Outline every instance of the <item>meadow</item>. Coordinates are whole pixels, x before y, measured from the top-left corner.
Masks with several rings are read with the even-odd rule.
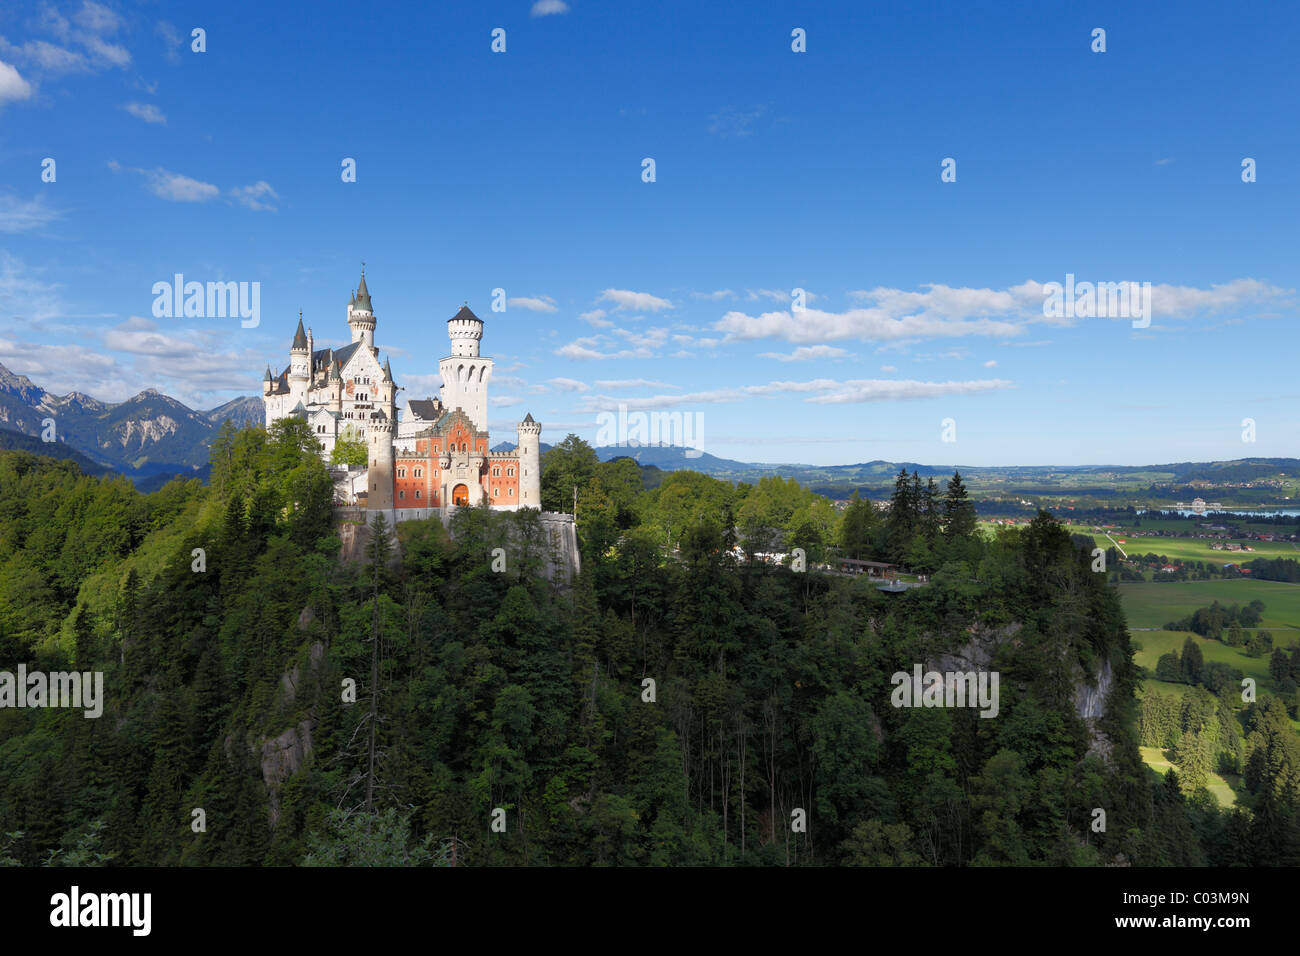
[[[1116,542],[1123,541],[1119,546],[1127,555],[1144,555],[1151,553],[1167,558],[1171,562],[1203,561],[1221,564],[1247,562],[1256,558],[1269,558],[1286,557],[1300,559],[1300,548],[1293,542],[1268,542],[1237,537],[1218,540],[1202,538],[1152,536],[1142,532],[1154,530],[1153,526],[1161,522],[1144,522],[1143,529],[1114,528],[1106,530]],[[1072,533],[1089,535],[1096,539],[1099,546],[1108,546],[1105,536],[1092,529],[1097,526],[1072,524],[1067,526]],[[1252,552],[1219,550],[1211,548],[1212,543],[1225,543],[1232,541],[1254,548]],[[1186,522],[1162,522],[1167,525],[1182,525],[1176,530],[1186,530]]]
[[[1275,644],[1289,643],[1283,632],[1287,629],[1300,630],[1300,585],[1240,578],[1222,580],[1170,582],[1121,583],[1117,586],[1130,628],[1161,628],[1169,622],[1191,614],[1196,609],[1210,605],[1216,600],[1225,605],[1238,604],[1245,605],[1257,599],[1265,604],[1260,627],[1274,632]]]

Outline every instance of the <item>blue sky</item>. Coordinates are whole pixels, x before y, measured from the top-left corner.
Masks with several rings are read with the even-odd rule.
[[[553,443],[571,431],[594,441],[600,411],[653,410],[698,415],[703,450],[738,460],[835,464],[880,459],[972,464],[1125,464],[1299,454],[1296,231],[1300,218],[1294,6],[1193,3],[748,4],[563,1],[376,6],[336,3],[62,3],[8,3],[0,12],[0,363],[51,390],[119,400],[152,386],[199,408],[257,392],[265,365],[283,367],[299,309],[321,344],[346,342],[345,305],[365,259],[381,345],[407,398],[435,394],[447,319],[466,301],[487,323],[483,350],[498,360],[489,401],[494,442],[530,411]],[[260,325],[224,318],[154,318],[152,285],[181,272],[187,280],[260,282]],[[1043,315],[1044,283],[1150,281],[1154,316],[1145,329],[1124,318],[1049,319]],[[492,289],[506,289],[507,311],[491,312]],[[341,161],[356,159],[357,182],[342,182]],[[941,182],[943,159],[956,159],[956,182]],[[206,52],[191,51],[193,28],[206,30]],[[809,292],[805,312],[791,310],[793,289]],[[1256,182],[1241,181],[1244,158],[1256,160]],[[490,51],[496,27],[506,30],[506,52]],[[806,31],[806,53],[791,50],[793,29]],[[56,181],[41,181],[44,158],[56,160]],[[654,158],[656,182],[642,182],[644,158]],[[1106,52],[1092,52],[1096,27],[1105,29]],[[1255,442],[1242,442],[1243,419],[1255,422]]]

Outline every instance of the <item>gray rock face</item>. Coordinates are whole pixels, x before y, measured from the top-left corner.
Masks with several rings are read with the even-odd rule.
[[[263,739],[252,747],[259,758],[270,805],[270,822],[273,827],[278,823],[279,814],[278,793],[282,784],[301,768],[313,752],[312,734],[318,724],[317,718],[309,712],[277,737]],[[318,680],[325,651],[323,643],[315,642],[307,649],[306,676],[302,674],[302,660],[296,661],[290,669],[281,675],[282,693],[278,709],[287,715],[291,713],[297,701],[300,689]]]
[[[1076,673],[1074,701],[1076,712],[1087,726],[1091,737],[1087,754],[1098,756],[1109,762],[1114,744],[1109,737],[1098,729],[1099,720],[1103,715],[1114,680],[1112,666],[1109,659],[1103,659],[1089,683],[1081,673]]]
[[[307,717],[275,738],[264,741],[260,749],[260,760],[264,783],[267,788],[270,804],[270,823],[273,828],[279,821],[278,791],[284,782],[300,769],[313,752],[312,733],[317,725],[315,717]]]

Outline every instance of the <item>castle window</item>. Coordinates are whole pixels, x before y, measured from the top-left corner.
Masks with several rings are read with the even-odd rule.
[[[508,493],[509,497],[514,495],[514,489],[513,487],[508,489]]]
[[[508,476],[513,477],[515,473],[515,469],[511,466],[508,470]]]
[[[499,467],[494,468],[492,473],[494,477],[500,476],[501,472]]]
[[[422,469],[416,468],[414,471],[414,476],[418,478],[422,476]]]
[[[421,491],[417,489],[415,492],[415,498],[420,500],[421,496]]]
[[[499,489],[495,488],[493,490],[493,497],[495,497],[499,496]]]
[[[406,478],[405,468],[399,468],[397,474],[399,478]]]
[[[404,500],[405,495],[404,491],[399,491],[399,499],[403,499]]]

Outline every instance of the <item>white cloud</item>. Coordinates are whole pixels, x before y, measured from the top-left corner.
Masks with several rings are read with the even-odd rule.
[[[519,297],[509,298],[507,302],[508,307],[514,307],[536,312],[554,312],[558,310],[552,298],[548,296],[538,297]]]
[[[439,374],[399,374],[396,370],[393,375],[403,387],[407,399],[439,398],[441,382]]]
[[[532,6],[530,12],[530,17],[538,17],[562,14],[569,12],[569,5],[562,0],[537,0]]]
[[[785,310],[754,315],[739,311],[728,311],[713,327],[727,334],[727,342],[772,338],[799,344],[825,343],[850,339],[903,344],[918,340],[975,336],[1009,338],[1020,336],[1029,325],[1040,323],[1068,325],[1076,320],[1047,318],[1043,314],[1045,284],[1030,280],[1004,290],[963,288],[931,284],[918,293],[889,288],[853,291],[848,294],[864,305],[838,313],[808,308],[796,316]],[[1282,304],[1295,293],[1255,279],[1239,279],[1206,289],[1155,284],[1152,290],[1153,313],[1186,318],[1188,314],[1256,303]]]
[[[0,249],[0,319],[6,320],[0,328],[17,328],[62,315],[66,311],[58,293],[59,285],[40,280],[26,262]],[[0,223],[4,219],[0,213]]]
[[[643,379],[623,379],[619,380],[598,380],[594,383],[597,388],[616,390],[647,387],[672,388],[680,388],[680,386],[673,385],[659,381]]]
[[[143,171],[148,179],[148,188],[157,196],[166,200],[186,202],[201,202],[216,198],[221,191],[214,185],[163,169],[158,168],[151,171]]]
[[[0,60],[0,104],[6,102],[27,99],[32,95],[32,86],[26,82],[15,67]]]
[[[61,213],[45,205],[44,196],[37,194],[31,201],[23,201],[12,195],[0,195],[0,233],[15,233],[24,232],[40,228],[61,217]]]
[[[600,328],[605,328],[612,327],[614,323],[606,318],[607,312],[603,309],[598,308],[579,315],[579,319],[590,324],[595,327]]]
[[[793,362],[820,359],[831,359],[843,357],[849,354],[847,350],[841,348],[823,345],[802,346],[787,354],[770,352],[760,353],[759,357],[770,358],[785,362]]]
[[[755,385],[682,394],[627,398],[604,395],[584,396],[579,405],[579,411],[598,412],[624,405],[630,410],[645,410],[696,405],[738,402],[748,397],[788,398],[797,394],[807,395],[805,402],[815,404],[839,404],[920,399],[956,394],[967,394],[1011,388],[1013,383],[1002,380],[951,382],[892,381],[888,380],[847,380],[818,379],[807,381],[777,381],[762,385]]]
[[[893,373],[897,372],[897,367],[890,365],[882,365],[880,368],[881,371],[887,373]]]
[[[654,312],[673,308],[672,303],[668,300],[650,294],[616,289],[605,289],[597,301],[608,301],[614,303],[615,310],[646,311]]]
[[[123,109],[132,115],[148,123],[166,125],[166,117],[156,105],[131,102],[125,105]]]
[[[89,63],[83,54],[40,40],[28,41],[20,46],[12,45],[0,38],[0,49],[24,64],[48,75],[90,71]]]
[[[988,368],[992,368],[997,366],[997,360],[989,360],[983,363],[983,367]]]
[[[253,185],[241,187],[235,187],[229,190],[229,195],[242,205],[250,209],[260,211],[265,210],[274,211],[276,207],[272,204],[280,199],[271,186],[264,181],[259,181]]]
[[[155,32],[164,40],[164,55],[169,63],[176,64],[180,62],[181,58],[180,52],[184,43],[184,39],[178,29],[168,21],[160,21],[155,28]]]
[[[36,28],[53,36],[62,46],[42,40],[29,41],[18,47],[6,42],[2,46],[9,54],[47,74],[95,71],[112,68],[124,68],[131,63],[131,56],[127,49],[109,39],[122,27],[123,21],[113,10],[92,0],[83,0],[82,4],[72,15],[72,21],[62,15],[55,6],[47,4],[42,6]]]
[[[234,394],[257,394],[257,371],[265,366],[266,353],[246,347],[237,351],[221,348],[232,339],[229,331],[174,322],[161,332],[150,319],[135,316],[110,329],[72,328],[70,337],[80,342],[99,342],[100,350],[86,344],[52,345],[0,338],[0,362],[58,395],[77,390],[107,402],[121,401],[152,386],[196,409],[210,408],[225,401]]]
[[[825,394],[806,399],[809,403],[824,404],[842,404],[929,398],[957,394],[967,394],[1012,388],[1014,384],[1004,379],[955,382],[933,382],[878,380],[846,381],[843,386]]]
[[[581,381],[569,378],[554,378],[547,381],[548,383],[560,391],[569,392],[583,392],[589,390],[590,386]]]
[[[716,301],[736,295],[731,289],[720,289],[709,293],[693,292],[690,294],[695,298]]]
[[[745,137],[752,134],[754,125],[766,112],[767,108],[764,104],[752,107],[742,108],[728,106],[709,117],[708,132],[723,137]]]

